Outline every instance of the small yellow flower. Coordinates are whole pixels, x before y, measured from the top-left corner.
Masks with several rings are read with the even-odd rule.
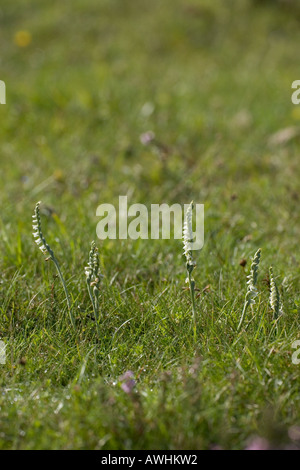
[[[64,180],[64,174],[62,170],[58,169],[56,169],[53,174],[54,180],[58,182],[63,182]]]
[[[25,30],[20,30],[15,33],[14,40],[15,44],[19,47],[23,47],[22,48],[26,47],[30,44],[32,40],[32,36],[30,32]]]
[[[300,119],[300,107],[294,106],[291,113],[292,119],[295,120],[299,121]]]

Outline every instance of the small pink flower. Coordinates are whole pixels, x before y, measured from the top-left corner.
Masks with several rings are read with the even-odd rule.
[[[140,140],[143,145],[148,145],[154,141],[155,139],[155,134],[151,131],[149,131],[140,135]]]
[[[136,384],[136,381],[134,380],[134,376],[133,372],[129,370],[130,371],[127,371],[120,377],[121,385],[122,390],[126,393],[129,394],[132,392]]]
[[[288,431],[288,434],[291,440],[296,441],[300,441],[300,426],[295,425],[291,427],[290,427]]]
[[[245,450],[269,450],[270,448],[270,443],[265,439],[258,436],[256,437],[254,437],[246,448]]]

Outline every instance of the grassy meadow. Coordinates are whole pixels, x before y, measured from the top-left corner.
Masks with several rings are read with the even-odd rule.
[[[6,343],[6,364],[0,364],[0,449],[191,449],[300,448],[300,365],[293,363],[293,342],[300,339],[300,295],[299,291],[300,107],[291,103],[291,83],[299,77],[300,9],[297,2],[222,0],[85,0],[41,2],[37,0],[0,0],[1,79],[6,83],[6,105],[0,105],[0,149],[1,175],[0,198],[0,339]],[[129,204],[205,203],[205,242],[202,250],[194,253],[197,265],[193,273],[196,287],[197,339],[193,334],[192,307],[181,240],[98,240],[96,208],[103,203],[118,205],[119,195],[127,195]],[[42,230],[60,264],[67,285],[76,322],[75,331],[70,322],[65,295],[52,260],[45,262],[32,237],[32,216],[36,202],[41,201]],[[91,240],[98,246],[102,277],[99,289],[100,319],[97,333],[84,270],[87,265]],[[251,258],[261,248],[255,304],[247,310],[243,327],[237,331],[244,304]],[[269,270],[271,265],[284,311],[275,324],[270,302]],[[140,137],[151,130],[155,135],[155,143],[144,145]]]

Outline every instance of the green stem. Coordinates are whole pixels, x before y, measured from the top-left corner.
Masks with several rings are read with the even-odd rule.
[[[53,254],[51,257],[51,258],[55,265],[60,279],[63,286],[67,302],[69,313],[70,318],[73,328],[76,329],[76,323],[73,315],[72,310],[71,304],[68,291],[66,285],[66,284],[59,266],[58,262],[54,256]]]
[[[194,337],[195,342],[197,338],[197,323],[196,314],[195,297],[195,293],[194,286],[195,288],[195,283],[191,275],[191,273],[188,269],[188,276],[190,288],[192,305],[193,321],[194,327],[193,325]]]
[[[95,300],[89,283],[87,279],[87,288],[91,301],[93,308],[95,319],[96,323],[97,333],[100,339],[100,331],[99,322],[98,307],[98,303],[96,299]]]
[[[239,324],[237,329],[237,333],[239,333],[243,324],[246,312],[248,308],[249,304],[249,302],[247,301],[245,301],[243,309],[242,316],[241,316]]]

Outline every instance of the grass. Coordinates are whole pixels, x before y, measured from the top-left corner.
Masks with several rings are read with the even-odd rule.
[[[227,449],[244,449],[255,435],[266,438],[274,448],[291,445],[290,428],[300,424],[299,365],[292,364],[292,343],[299,338],[299,138],[278,139],[278,131],[299,124],[300,108],[291,104],[291,82],[298,79],[299,9],[297,3],[238,1],[118,1],[98,0],[42,3],[35,0],[1,1],[1,77],[7,88],[6,105],[1,105],[0,272],[0,339],[7,343],[7,362],[0,366],[0,449],[210,449],[217,445]],[[119,195],[129,195],[129,203],[205,203],[205,245],[195,256],[197,264],[195,275],[198,338],[194,343],[191,299],[185,283],[186,271],[181,242],[177,240],[98,240],[101,270],[100,301],[101,318],[98,338],[84,273],[91,240],[95,239],[97,205],[106,202],[117,205]],[[52,263],[44,261],[32,240],[31,217],[36,201],[42,200],[41,213],[44,234],[60,263],[71,300],[77,327],[76,334],[70,324],[65,295]],[[240,334],[236,331],[242,313],[251,258],[260,246],[262,251],[255,306],[248,310]],[[275,330],[269,300],[268,271],[272,264],[284,311]],[[158,154],[152,146],[142,146],[140,135],[151,130],[166,150]],[[131,394],[122,390],[120,377],[131,369],[137,383]],[[19,31],[27,31],[27,47],[21,47],[24,36]]]

